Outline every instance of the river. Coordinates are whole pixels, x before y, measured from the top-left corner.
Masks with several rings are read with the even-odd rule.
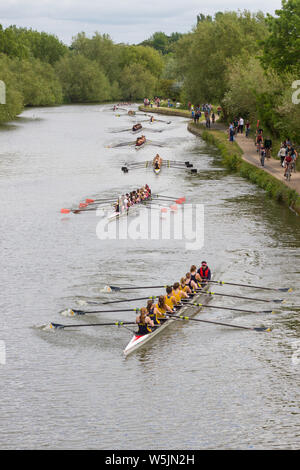
[[[117,116],[111,105],[69,106],[27,109],[18,120],[0,127],[1,268],[1,404],[0,449],[297,449],[300,443],[300,328],[299,323],[300,301],[299,287],[300,229],[299,218],[292,211],[267,198],[264,192],[244,179],[229,173],[221,166],[218,150],[186,131],[186,119],[173,117],[170,124],[157,121],[153,124],[143,123],[148,143],[137,152],[133,146],[112,147],[115,142],[133,142],[136,138],[128,131],[136,120],[121,110]],[[135,312],[113,313],[113,306],[106,306],[112,313],[94,314],[72,318],[64,317],[59,313],[68,307],[83,308],[82,300],[118,300],[162,293],[164,289],[131,291],[119,295],[103,293],[104,285],[135,286],[163,285],[179,280],[193,263],[198,265],[204,258],[218,279],[267,287],[294,287],[293,294],[229,286],[212,286],[215,292],[265,299],[286,298],[284,306],[217,296],[210,302],[217,308],[207,308],[197,318],[249,326],[269,326],[272,332],[258,332],[196,322],[175,324],[142,349],[125,358],[122,353],[135,327],[96,327],[46,331],[41,327],[52,322],[67,324],[91,323],[135,319]],[[204,206],[204,246],[198,249],[188,249],[184,240],[114,239],[101,237],[100,216],[94,212],[62,215],[60,208],[73,206],[88,197],[111,197],[146,184],[156,193],[186,198],[186,203]],[[151,160],[157,151],[164,158],[191,162],[198,171],[197,175],[181,169],[163,169],[160,176],[145,168],[123,174],[120,168],[125,162]],[[253,310],[264,310],[271,305],[277,313],[245,313],[221,309],[222,306]],[[137,301],[117,304],[119,310],[143,305]],[[135,216],[147,220],[147,208]],[[134,224],[135,217],[131,215],[129,223]],[[170,117],[158,116],[166,122]]]

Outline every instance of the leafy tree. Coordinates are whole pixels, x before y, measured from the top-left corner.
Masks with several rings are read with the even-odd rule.
[[[277,18],[267,14],[267,22],[270,32],[270,34],[264,42],[264,52],[262,62],[265,68],[272,67],[279,72],[292,71],[299,73],[300,69],[300,0],[282,0],[282,9],[275,11]]]
[[[4,54],[0,54],[0,80],[4,82],[6,90],[6,104],[0,104],[0,122],[4,122],[12,120],[19,114],[23,111],[23,97],[21,93],[18,89],[18,85],[17,78],[11,70],[11,59]]]
[[[122,91],[123,97],[130,100],[130,101],[142,99],[147,96],[153,96],[155,90],[156,84],[156,80],[154,76],[145,68],[141,64],[133,63],[133,64],[126,66],[123,71],[120,83]]]
[[[227,71],[238,57],[249,57],[249,50],[254,54],[260,50],[257,41],[266,37],[267,31],[262,14],[252,14],[246,11],[241,13],[228,12],[216,15],[213,21],[205,19],[199,22],[193,32],[185,36],[177,43],[176,54],[178,66],[178,73],[184,77],[185,94],[194,102],[213,101],[220,101],[227,89],[228,85]]]
[[[55,69],[61,83],[65,100],[69,102],[96,102],[109,100],[111,97],[111,89],[108,79],[104,73],[99,67],[96,61],[92,61],[80,54],[71,54],[70,56],[61,58],[59,62],[56,63]]]

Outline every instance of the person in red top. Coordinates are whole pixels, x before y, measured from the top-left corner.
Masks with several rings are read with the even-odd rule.
[[[284,177],[286,176],[287,170],[289,166],[289,164],[290,166],[293,160],[290,154],[288,153],[285,158],[284,162],[285,168]]]
[[[197,272],[200,276],[202,280],[201,283],[207,283],[211,278],[211,272],[208,266],[206,261],[202,261],[201,266],[198,270]]]

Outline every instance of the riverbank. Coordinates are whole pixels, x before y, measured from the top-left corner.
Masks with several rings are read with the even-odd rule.
[[[139,105],[139,110],[144,112],[151,113],[155,113],[162,114],[170,116],[175,116],[184,117],[190,119],[191,119],[191,112],[187,110],[183,110],[175,108],[158,107],[154,107],[146,106],[141,105],[140,107]]]
[[[264,168],[261,167],[252,139],[240,134],[237,135],[233,143],[228,140],[227,130],[223,124],[217,123],[209,129],[205,128],[202,124],[196,124],[189,121],[188,130],[193,134],[201,137],[208,142],[217,146],[221,153],[224,164],[231,170],[248,179],[266,191],[268,195],[279,202],[283,203],[300,215],[300,175],[297,173],[292,176],[293,181],[287,182],[283,179],[283,169],[280,165],[280,161],[275,159],[268,160]]]

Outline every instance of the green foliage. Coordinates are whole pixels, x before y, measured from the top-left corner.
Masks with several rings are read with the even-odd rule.
[[[277,17],[272,17],[271,15],[267,15],[267,23],[269,28],[270,34],[264,42],[264,46],[262,62],[265,68],[273,67],[277,71],[280,73],[285,72],[292,72],[299,73],[300,69],[300,62],[299,58],[300,50],[300,0],[282,0],[282,8],[275,11]]]
[[[4,53],[11,57],[26,58],[37,58],[46,63],[53,64],[63,55],[69,50],[56,36],[48,34],[44,32],[39,32],[24,28],[18,28],[15,26],[10,26],[4,30],[0,24],[0,52]]]
[[[0,54],[0,79],[5,83],[6,89],[6,104],[0,104],[0,122],[4,122],[12,120],[19,114],[23,111],[23,98],[22,94],[18,90],[18,82],[16,77],[11,70],[11,59],[4,54]]]
[[[147,46],[151,47],[160,52],[164,55],[168,54],[174,51],[174,47],[176,43],[183,35],[183,34],[177,32],[173,33],[169,36],[162,32],[156,32],[147,40],[143,41],[140,45],[143,46]]]
[[[11,70],[14,74],[17,80],[17,87],[23,96],[23,101],[25,106],[43,106],[59,104],[63,102],[62,92],[62,88],[53,68],[50,64],[46,64],[37,59],[24,60],[18,59],[11,60]]]
[[[130,100],[129,101],[142,99],[146,96],[153,96],[155,89],[156,84],[156,80],[154,76],[141,64],[134,63],[129,65],[124,68],[120,82],[120,84],[124,98]]]
[[[55,65],[55,69],[62,86],[64,98],[67,102],[90,102],[105,101],[111,99],[111,91],[109,82],[103,71],[99,67],[96,61],[90,60],[82,55],[74,53],[68,56],[61,58],[59,62]]]
[[[216,15],[212,21],[210,17],[203,17],[193,32],[183,37],[178,43],[176,49],[176,55],[178,63],[178,73],[184,76],[184,87],[189,98],[195,104],[207,101],[214,102],[220,102],[228,88],[228,72],[230,68],[238,58],[246,59],[249,55],[249,51],[256,54],[259,50],[258,39],[264,39],[267,33],[262,13],[252,14],[245,10],[243,13],[228,12]]]

